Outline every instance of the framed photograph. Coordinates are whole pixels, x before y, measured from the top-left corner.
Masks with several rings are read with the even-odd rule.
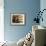
[[[25,23],[25,15],[23,14],[11,14],[11,24],[14,25],[24,25]]]

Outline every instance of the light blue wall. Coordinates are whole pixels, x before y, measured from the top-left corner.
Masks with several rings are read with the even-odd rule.
[[[41,20],[40,25],[41,25],[46,27],[46,10],[43,12],[42,18],[43,16],[43,23]],[[46,0],[41,0],[40,3],[40,7],[41,11],[44,9],[46,9],[46,4]]]
[[[34,24],[33,20],[35,16],[36,17],[35,11],[36,13],[38,9],[39,12],[40,6],[40,0],[4,0],[4,24],[5,28],[4,26],[5,34],[4,32],[5,38],[4,36],[5,40],[12,41],[17,41],[21,38],[25,36],[30,30],[31,32],[32,26],[32,24]],[[24,13],[26,17],[26,24],[23,26],[12,26],[10,23],[11,19],[10,21],[10,13]]]

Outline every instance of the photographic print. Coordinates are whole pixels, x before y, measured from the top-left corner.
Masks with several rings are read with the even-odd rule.
[[[25,23],[25,15],[23,14],[11,14],[11,24],[14,25],[24,25]]]

